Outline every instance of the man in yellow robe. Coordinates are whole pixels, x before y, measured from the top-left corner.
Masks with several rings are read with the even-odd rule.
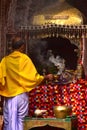
[[[0,95],[1,95],[5,97],[3,109],[4,121],[4,130],[23,130],[23,122],[24,118],[28,113],[28,104],[29,100],[28,93],[30,91],[36,86],[40,84],[44,79],[50,79],[50,81],[53,77],[52,73],[45,76],[40,75],[37,71],[34,65],[31,60],[27,55],[22,52],[24,52],[25,44],[20,38],[16,38],[16,41],[15,39],[12,45],[13,51],[13,52],[7,56],[5,56],[2,60],[0,64]]]

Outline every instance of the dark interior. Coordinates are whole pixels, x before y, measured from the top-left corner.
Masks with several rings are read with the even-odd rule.
[[[47,125],[45,126],[32,128],[29,130],[64,130],[66,129],[54,127]]]
[[[42,73],[42,69],[44,68],[48,71],[47,72],[51,70],[52,69],[47,69],[50,68],[51,64],[50,62],[49,64],[48,57],[48,53],[47,55],[48,50],[52,50],[53,53],[56,58],[57,54],[59,56],[65,60],[65,66],[66,68],[71,70],[75,70],[77,66],[78,54],[76,50],[79,48],[74,44],[71,43],[69,39],[61,37],[55,38],[57,37],[50,37],[52,38],[47,38],[36,40],[35,39],[30,41],[32,42],[29,44],[29,48],[28,49],[29,55],[33,61],[36,67],[40,73]],[[55,70],[55,65],[54,68]]]

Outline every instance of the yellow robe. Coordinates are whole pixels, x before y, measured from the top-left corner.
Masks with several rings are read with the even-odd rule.
[[[39,74],[38,73],[34,65],[31,60],[26,54],[18,52],[19,51],[14,51],[14,52],[7,56],[3,58],[0,64],[0,95],[7,97],[10,97],[15,96],[22,93],[31,91],[34,87],[41,83],[44,78],[44,77]]]

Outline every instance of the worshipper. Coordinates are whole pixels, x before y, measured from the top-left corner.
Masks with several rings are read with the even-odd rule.
[[[50,74],[44,76],[39,74],[36,69],[30,58],[25,54],[24,55],[25,47],[25,43],[21,38],[17,37],[16,37],[14,41],[13,39],[12,46],[13,51],[8,55],[3,58],[2,59],[0,65],[0,95],[4,97],[3,112],[4,122],[3,129],[6,130],[23,130],[23,125],[24,117],[28,115],[29,101],[29,97],[28,92],[29,92],[43,81],[49,79],[47,80],[52,80],[54,75]]]

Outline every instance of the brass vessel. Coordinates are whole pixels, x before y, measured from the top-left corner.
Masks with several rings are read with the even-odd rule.
[[[66,106],[65,105],[61,106],[54,106],[54,109],[53,110],[56,118],[62,118],[60,119],[66,118],[66,117],[71,115],[72,111],[72,108],[70,106]]]

